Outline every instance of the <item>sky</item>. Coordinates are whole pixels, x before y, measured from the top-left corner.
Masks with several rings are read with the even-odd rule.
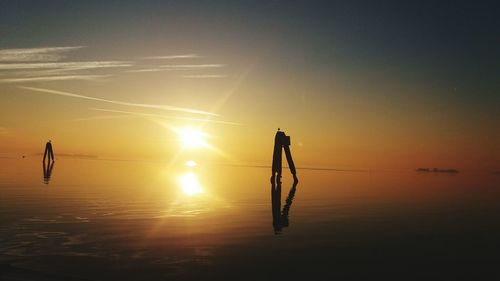
[[[298,167],[342,167],[372,169],[413,169],[419,167],[434,167],[492,171],[500,170],[500,50],[500,4],[490,1],[115,1],[0,1],[0,157],[13,157],[41,153],[47,140],[52,140],[56,155],[89,155],[103,158],[168,160],[176,157],[182,148],[179,143],[179,129],[194,128],[205,135],[207,146],[196,151],[211,162],[270,165],[275,131],[280,128],[292,137],[292,152]]]

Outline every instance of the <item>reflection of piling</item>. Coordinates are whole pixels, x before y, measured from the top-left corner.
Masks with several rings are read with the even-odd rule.
[[[283,227],[281,223],[281,183],[276,184],[276,182],[272,180],[271,187],[271,196],[272,208],[273,222],[273,226],[275,233],[275,234],[279,234],[281,231]]]
[[[282,149],[284,149],[288,165],[292,175],[293,175],[295,181],[299,181],[296,176],[296,171],[290,149],[290,143],[291,145],[290,137],[285,135],[279,128],[275,136],[275,141],[273,154],[272,169],[272,178],[277,177],[278,183],[281,177],[282,171]]]
[[[50,157],[49,159],[46,163],[45,161],[42,162],[43,166],[43,172],[44,182],[45,184],[49,184],[50,179],[54,165],[55,162],[54,161],[50,161]]]
[[[271,197],[272,209],[274,234],[280,234],[284,227],[289,227],[289,213],[295,194],[298,181],[294,181],[294,182],[289,192],[284,205],[283,209],[281,209],[281,198],[282,186],[281,182],[272,180],[271,185]]]
[[[299,182],[295,181],[294,182],[291,189],[290,189],[289,193],[285,202],[285,206],[283,207],[282,214],[282,223],[284,227],[288,227],[289,223],[289,214],[290,208],[292,204],[295,195],[296,189],[296,187],[298,183]]]

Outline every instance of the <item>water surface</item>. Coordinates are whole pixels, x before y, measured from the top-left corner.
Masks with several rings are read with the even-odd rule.
[[[269,179],[270,169],[201,164],[195,167],[179,166],[158,162],[113,161],[62,158],[51,167],[44,167],[40,161],[28,159],[1,159],[0,187],[0,276],[2,280],[198,280],[208,278],[230,279],[315,278],[367,279],[376,276],[394,279],[472,279],[498,273],[500,221],[500,176],[483,172],[465,172],[458,174],[432,174],[409,171],[332,171],[298,170],[300,181],[295,187],[290,176],[285,173],[282,186],[272,186]]]

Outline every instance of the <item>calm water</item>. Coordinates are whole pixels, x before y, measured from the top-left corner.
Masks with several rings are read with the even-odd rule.
[[[62,158],[51,167],[43,167],[39,160],[2,159],[0,175],[0,280],[147,280],[256,279],[337,277],[341,280],[380,277],[395,279],[484,279],[488,276],[500,277],[498,266],[500,259],[500,176],[486,173],[424,174],[411,171],[383,171],[365,172],[298,170],[300,181],[295,188],[289,175],[285,173],[282,186],[270,187],[270,169],[208,165],[174,167],[166,163],[145,163]],[[45,177],[51,169],[51,178]]]

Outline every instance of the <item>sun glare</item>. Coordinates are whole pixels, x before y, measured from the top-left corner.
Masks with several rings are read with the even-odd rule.
[[[179,180],[183,193],[189,196],[192,196],[203,192],[202,188],[198,181],[197,177],[194,173],[190,172],[187,173],[180,176]]]
[[[207,145],[205,138],[206,138],[206,134],[201,131],[197,129],[191,128],[178,128],[180,129],[176,129],[176,133],[180,136],[180,140],[184,148],[197,148],[206,147]]]

